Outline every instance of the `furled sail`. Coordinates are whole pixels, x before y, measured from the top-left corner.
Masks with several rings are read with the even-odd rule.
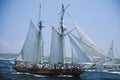
[[[96,49],[84,42],[82,40],[71,33],[69,33],[73,36],[71,37],[74,37],[79,44],[84,50],[86,55],[90,55],[100,57],[105,57],[106,59],[106,56],[101,53],[103,52],[100,52],[100,51]]]
[[[59,56],[61,52],[60,45],[61,47],[60,39],[60,35],[52,26],[52,36],[51,45],[50,56],[49,63],[51,64],[55,64],[56,62],[56,65],[59,61]]]
[[[73,62],[76,63],[88,62],[92,62],[90,60],[84,53],[80,47],[71,36],[71,35],[68,34],[70,41],[71,44],[74,50],[73,57],[76,58]],[[76,56],[77,54],[77,58]]]
[[[28,62],[36,63],[40,63],[41,61],[42,47],[41,35],[41,31],[38,30],[32,22],[31,20],[29,30],[25,41],[22,49],[20,53],[22,56],[23,61]]]

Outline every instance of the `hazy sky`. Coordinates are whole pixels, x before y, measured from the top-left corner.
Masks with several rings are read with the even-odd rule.
[[[28,31],[30,20],[32,20],[33,21],[35,25],[37,25],[39,13],[39,5],[41,2],[42,8],[42,12],[41,17],[43,21],[43,25],[45,26],[43,29],[44,39],[46,43],[45,42],[45,47],[46,45],[47,49],[45,49],[49,51],[50,42],[51,26],[51,25],[58,26],[59,26],[60,18],[60,15],[56,15],[60,12],[62,2],[66,7],[69,3],[70,5],[66,10],[79,24],[90,37],[106,52],[108,52],[108,49],[112,40],[114,41],[115,45],[120,54],[120,1],[118,0],[0,0],[0,53],[4,53],[8,52],[13,53],[19,53],[21,49]],[[67,29],[68,31],[72,29],[73,27],[68,18],[67,14],[65,14],[65,24],[67,25]]]

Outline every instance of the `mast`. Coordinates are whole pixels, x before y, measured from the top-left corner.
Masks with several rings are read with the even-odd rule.
[[[38,25],[40,32],[43,27],[42,25],[41,14],[41,3],[39,6],[39,16],[38,21],[39,19],[38,24]]]
[[[39,19],[38,24],[39,30],[39,34],[38,38],[39,36],[38,44],[41,44],[39,45],[38,46],[38,54],[40,54],[39,58],[40,56],[40,63],[42,63],[43,51],[43,47],[42,34],[42,30],[43,26],[42,26],[41,13],[41,3],[39,6],[39,16],[38,21]]]
[[[61,50],[61,53],[59,55],[59,62],[57,63],[64,64],[64,31],[63,24],[63,20],[65,9],[63,3],[62,5],[62,11],[61,9],[62,13],[61,11],[60,25],[61,32],[60,35],[61,39],[60,41],[61,45],[60,43]]]
[[[64,11],[65,13],[64,5],[62,3],[62,9],[61,16],[60,21],[61,19],[60,25],[61,31],[61,35],[64,34],[63,23]]]

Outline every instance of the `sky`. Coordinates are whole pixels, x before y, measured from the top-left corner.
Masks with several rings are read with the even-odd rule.
[[[46,50],[48,50],[48,54],[49,52],[51,33],[51,26],[52,26],[56,27],[60,25],[60,14],[58,14],[61,10],[61,5],[63,4],[66,6],[70,4],[70,5],[66,10],[65,16],[64,17],[64,21],[67,26],[67,31],[69,31],[74,28],[69,19],[69,18],[66,13],[69,13],[79,24],[86,33],[99,45],[101,49],[102,49],[107,53],[111,42],[113,41],[116,48],[120,55],[120,1],[118,0],[0,0],[0,53],[19,53],[24,43],[28,30],[30,22],[31,19],[36,26],[39,20],[39,6],[41,3],[41,19],[43,22],[43,26],[45,26],[43,29],[43,33],[45,42]]]

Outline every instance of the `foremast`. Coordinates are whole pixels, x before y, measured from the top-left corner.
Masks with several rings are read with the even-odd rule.
[[[42,25],[41,14],[41,4],[39,7],[39,16],[38,21],[39,19],[38,24],[39,30],[41,31],[43,27]]]
[[[41,5],[40,3],[39,10],[39,20],[38,18],[39,22],[38,20],[39,33],[39,37],[38,35],[39,39],[38,44],[41,44],[38,46],[38,50],[39,52],[37,53],[41,55],[37,56],[41,59],[39,60],[40,62],[38,63],[42,63],[43,55],[43,47],[44,43],[43,45],[42,34],[42,29],[43,27],[41,17]]]

